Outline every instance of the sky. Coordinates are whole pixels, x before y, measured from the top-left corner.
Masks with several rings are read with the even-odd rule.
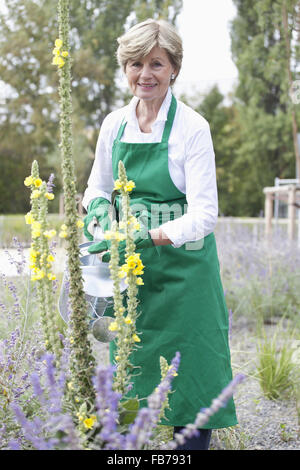
[[[237,70],[231,58],[230,45],[229,22],[234,18],[236,11],[234,6],[232,0],[183,0],[183,8],[181,13],[177,19],[177,29],[183,41],[184,53],[182,68],[174,87],[174,92],[178,95],[184,93],[188,96],[194,96],[199,92],[204,95],[214,84],[218,84],[220,91],[226,96],[232,89],[237,80],[238,74]],[[4,95],[6,91],[0,81],[0,98]],[[3,5],[3,0],[0,0],[0,10]]]
[[[237,69],[231,58],[231,52],[230,29],[229,22],[236,16],[236,10],[232,0],[183,0],[183,9],[177,20],[177,29],[183,41],[184,54],[182,68],[174,87],[176,93],[184,92],[188,95],[194,95],[196,92],[205,93],[216,83],[223,94],[226,95],[232,90],[234,85],[237,81],[238,75]]]

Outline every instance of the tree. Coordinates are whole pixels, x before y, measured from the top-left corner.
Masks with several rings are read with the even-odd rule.
[[[216,170],[218,190],[219,208],[219,213],[223,215],[230,216],[240,215],[239,190],[241,185],[240,174],[236,172],[234,167],[238,148],[240,147],[240,135],[239,118],[236,106],[232,104],[227,106],[224,105],[224,97],[216,84],[207,94],[201,97],[194,96],[189,98],[183,96],[180,98],[193,108],[207,120],[210,126],[214,149],[216,162]],[[201,101],[198,105],[193,104]]]
[[[286,1],[282,0],[234,0],[237,10],[237,17],[233,20],[231,28],[232,50],[233,58],[239,71],[239,82],[235,96],[235,102],[239,115],[241,130],[241,145],[237,152],[235,163],[235,171],[239,171],[245,178],[240,189],[240,203],[245,215],[257,215],[263,207],[263,186],[273,186],[275,177],[295,177],[295,160],[292,129],[292,115],[290,111],[292,104],[289,94],[289,80],[287,70],[287,60],[286,37],[283,27],[282,7],[286,6],[288,13],[288,37],[291,45],[295,20],[298,15],[296,10],[297,2],[293,0]],[[298,60],[298,55],[295,48],[293,58],[290,56],[290,66],[294,62],[291,74],[295,80]],[[299,116],[299,111],[295,110],[295,116],[298,122]]]
[[[51,65],[53,45],[58,33],[56,3],[43,0],[8,0],[6,4],[6,11],[0,13],[0,79],[9,86],[9,94],[0,105],[0,187],[1,191],[0,212],[23,212],[29,210],[29,203],[26,199],[22,180],[30,173],[31,163],[35,158],[39,163],[41,177],[45,179],[50,172],[55,168],[57,189],[61,188],[59,153],[57,146],[59,139],[59,109],[56,91],[58,84],[55,68]],[[174,22],[181,7],[182,1],[158,0],[154,1],[140,0],[73,0],[70,9],[70,23],[71,31],[70,40],[72,63],[72,87],[74,142],[74,156],[78,189],[83,192],[92,163],[99,128],[105,116],[115,108],[117,102],[123,105],[123,96],[116,79],[118,68],[116,57],[117,39],[131,23],[141,19],[145,19],[143,15],[162,16]]]

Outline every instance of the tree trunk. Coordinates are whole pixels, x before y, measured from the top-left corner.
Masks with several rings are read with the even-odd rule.
[[[287,2],[283,1],[282,8],[282,17],[285,36],[286,50],[286,58],[287,58],[286,62],[288,77],[289,85],[290,90],[293,83],[293,79],[290,65],[291,59],[291,46],[289,38],[288,19],[287,12],[286,3]],[[297,133],[298,135],[298,128],[296,118],[296,114],[294,108],[294,104],[292,104],[291,112],[292,122],[292,126],[294,149],[295,153],[296,165],[296,178],[300,178],[300,156]]]

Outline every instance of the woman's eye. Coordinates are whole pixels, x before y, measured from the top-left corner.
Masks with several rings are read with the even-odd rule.
[[[157,67],[161,66],[162,64],[159,62],[155,62],[153,65]]]
[[[135,62],[130,65],[133,67],[139,67],[141,64],[139,62]]]

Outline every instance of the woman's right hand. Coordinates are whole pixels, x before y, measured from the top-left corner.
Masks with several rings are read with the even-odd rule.
[[[101,197],[95,199],[89,204],[88,209],[88,213],[83,220],[84,224],[84,228],[83,229],[85,237],[90,241],[93,241],[94,239],[95,230],[96,226],[100,226],[103,232],[110,229],[111,225],[109,214],[109,209],[111,205],[109,201]]]

